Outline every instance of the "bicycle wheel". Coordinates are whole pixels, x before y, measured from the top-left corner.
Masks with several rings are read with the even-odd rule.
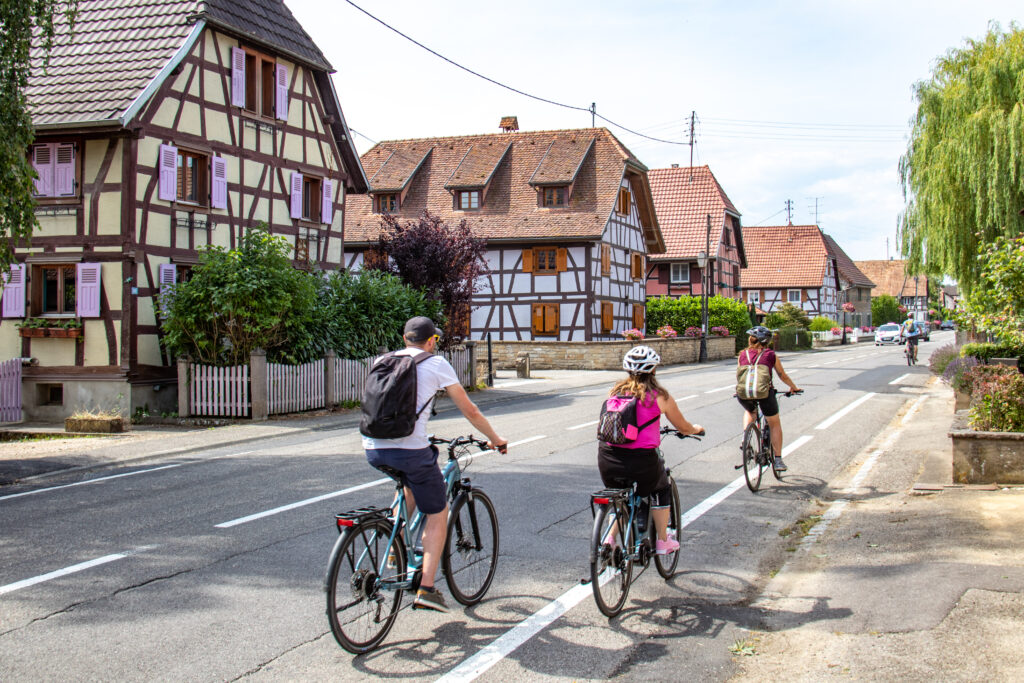
[[[678,490],[674,479],[670,476],[671,493],[670,512],[668,528],[671,536],[679,540],[680,524],[680,506]],[[658,572],[665,579],[671,578],[674,574],[681,552],[681,548],[668,555],[655,555],[655,565]],[[652,524],[652,543],[656,544],[656,532]]]
[[[741,449],[744,475],[748,487],[753,493],[758,490],[761,482],[763,467],[761,460],[762,442],[761,435],[755,423],[751,423],[744,431]]]
[[[463,605],[473,605],[480,601],[489,588],[495,574],[499,549],[499,532],[497,516],[491,500],[481,490],[459,495],[452,508],[448,522],[447,535],[442,561],[448,587],[453,597]]]
[[[762,438],[762,446],[764,452],[763,461],[769,463],[773,474],[776,480],[782,481],[782,473],[777,469],[776,462],[774,455],[774,450],[771,443],[771,435],[770,428],[766,424]]]
[[[611,505],[602,505],[596,515],[592,535],[590,559],[591,573],[591,583],[598,608],[606,617],[613,617],[620,612],[629,592],[632,570],[632,560],[628,551],[624,551],[633,541],[624,523],[628,518],[628,511],[622,504],[613,509]],[[613,529],[616,533],[614,544],[611,542]]]
[[[342,647],[353,654],[362,654],[375,648],[383,641],[393,624],[400,608],[402,590],[382,590],[382,581],[404,581],[406,573],[406,547],[400,535],[396,535],[394,542],[388,543],[392,527],[390,521],[379,519],[354,526],[339,538],[332,551],[327,580],[327,613],[333,636]]]
[[[913,351],[908,341],[905,351],[908,366],[911,366],[913,362]]]

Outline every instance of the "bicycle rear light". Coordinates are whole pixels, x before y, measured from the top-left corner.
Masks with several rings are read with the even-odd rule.
[[[355,521],[350,519],[344,519],[340,518],[336,520],[339,527],[351,527],[355,525]]]
[[[606,505],[610,502],[609,498],[603,497],[596,497],[592,499],[595,504]]]

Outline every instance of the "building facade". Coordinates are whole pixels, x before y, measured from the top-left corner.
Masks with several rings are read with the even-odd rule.
[[[787,302],[803,310],[811,317],[824,316],[837,320],[840,285],[835,259],[829,252],[822,231],[815,225],[795,226],[794,225],[745,227],[744,234],[749,266],[741,272],[744,301],[767,313],[772,313]]]
[[[834,260],[838,275],[839,283],[838,302],[841,308],[837,314],[837,322],[845,322],[846,326],[859,327],[869,327],[873,326],[871,314],[871,292],[874,284],[855,264],[831,236],[824,233],[823,237],[828,251]],[[854,311],[843,315],[844,311],[841,306],[848,303],[853,305]]]

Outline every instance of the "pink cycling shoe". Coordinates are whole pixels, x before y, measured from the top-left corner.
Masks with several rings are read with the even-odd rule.
[[[668,537],[665,541],[657,540],[655,552],[658,555],[667,555],[677,551],[680,547],[680,544],[674,539]]]

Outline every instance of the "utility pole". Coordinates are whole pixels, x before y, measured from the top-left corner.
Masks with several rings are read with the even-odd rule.
[[[787,224],[791,226],[792,224],[792,214],[793,204],[792,200],[788,199],[785,201],[787,216]]]
[[[590,111],[592,115],[592,128],[596,127],[596,103],[592,103],[590,110]]]
[[[690,158],[689,166],[691,170],[690,179],[691,183],[693,179],[693,174],[692,170],[693,166],[693,156],[695,140],[695,111],[692,109],[689,127],[689,136]]]

